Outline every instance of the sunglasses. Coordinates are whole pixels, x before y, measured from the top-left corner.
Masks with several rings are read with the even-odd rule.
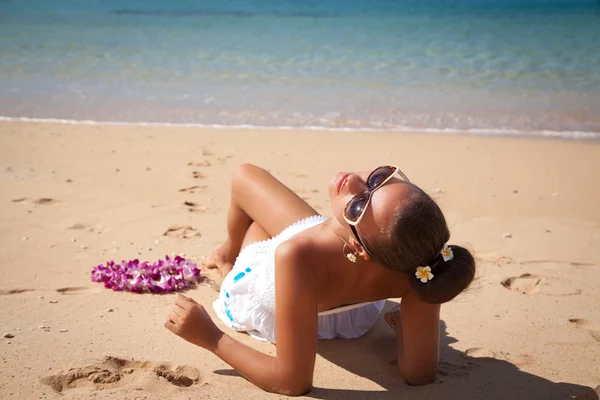
[[[410,183],[410,181],[402,171],[396,166],[380,166],[370,173],[366,181],[367,190],[354,196],[347,204],[343,213],[344,220],[349,224],[354,235],[363,248],[370,254],[359,236],[355,227],[362,219],[371,200],[372,194],[390,180],[397,173],[401,176],[403,180]]]

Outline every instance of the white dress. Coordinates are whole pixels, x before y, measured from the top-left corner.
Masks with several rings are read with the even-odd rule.
[[[247,332],[256,339],[276,343],[275,322],[275,251],[280,244],[303,231],[325,222],[326,218],[317,214],[297,222],[288,227],[278,235],[270,239],[248,245],[240,252],[232,269],[223,281],[218,299],[212,304],[218,318],[234,330]],[[323,339],[332,339],[338,337],[349,339],[364,335],[372,326],[380,314],[385,300],[359,304],[338,308],[320,313],[318,319],[318,338]]]

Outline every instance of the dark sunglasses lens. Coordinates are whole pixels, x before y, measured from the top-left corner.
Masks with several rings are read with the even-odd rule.
[[[380,167],[375,170],[369,175],[367,183],[368,187],[372,189],[380,185],[388,178],[394,173],[394,168],[390,167]]]
[[[347,218],[355,222],[360,216],[364,210],[366,206],[368,198],[368,194],[362,194],[357,196],[350,200],[346,207],[345,212]]]

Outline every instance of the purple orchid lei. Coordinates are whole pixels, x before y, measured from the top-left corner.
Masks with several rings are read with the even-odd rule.
[[[118,263],[109,260],[106,265],[99,265],[93,268],[90,279],[95,282],[103,282],[105,287],[117,291],[128,291],[138,293],[148,292],[153,293],[165,293],[180,290],[197,284],[200,278],[200,270],[195,263],[178,256],[172,259],[167,256],[165,260],[159,260],[151,264],[147,262],[140,263],[137,259]]]

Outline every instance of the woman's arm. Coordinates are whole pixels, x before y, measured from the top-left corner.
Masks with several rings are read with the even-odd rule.
[[[276,272],[275,276],[276,286],[276,358],[268,356],[241,344],[225,334],[214,353],[229,364],[252,382],[265,390],[290,395],[303,395],[311,390],[317,343],[318,305],[315,294],[314,275],[305,263],[308,254],[287,241],[278,247],[275,258]]]
[[[397,341],[398,349],[398,370],[409,385],[421,385],[433,382],[435,378],[439,355],[439,323],[440,305],[426,303],[420,300],[410,292],[402,298],[400,313],[395,315]]]
[[[167,328],[184,339],[211,351],[253,383],[265,390],[288,395],[303,395],[311,390],[317,343],[317,312],[318,306],[315,294],[314,275],[305,263],[308,253],[286,243],[281,244],[276,253],[276,329],[277,341],[276,345],[277,357],[268,356],[235,340],[218,329],[201,305],[189,298],[180,295],[173,310],[165,324]]]

